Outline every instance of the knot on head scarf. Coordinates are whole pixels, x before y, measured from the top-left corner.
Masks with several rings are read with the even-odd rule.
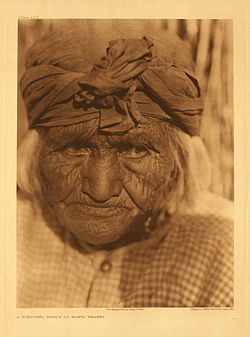
[[[28,112],[30,127],[68,125],[99,118],[99,127],[101,131],[117,134],[125,132],[139,123],[145,115],[163,119],[167,119],[191,135],[198,135],[202,108],[202,102],[198,83],[191,70],[184,67],[170,57],[166,59],[162,58],[153,40],[146,37],[139,39],[119,39],[110,41],[105,55],[90,68],[84,57],[84,48],[80,46],[83,42],[78,31],[73,40],[61,37],[45,40],[33,46],[28,53],[26,65],[27,69],[21,81],[21,88]],[[174,48],[174,43],[164,48]],[[184,53],[184,57],[190,57],[190,55]],[[57,48],[61,45],[65,48]]]

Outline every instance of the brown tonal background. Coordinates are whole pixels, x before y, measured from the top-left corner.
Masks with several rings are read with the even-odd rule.
[[[172,31],[191,44],[193,55],[196,66],[196,72],[201,84],[205,99],[205,109],[203,118],[201,135],[205,142],[211,158],[213,170],[211,190],[227,198],[233,199],[234,188],[233,175],[233,39],[233,24],[232,20],[186,20],[182,19],[174,20],[163,19],[159,20],[101,20],[92,19],[87,22],[89,29],[93,29],[101,24],[103,30],[111,31],[118,25],[129,31],[140,28],[139,29],[149,33],[156,28]],[[19,20],[19,40],[18,44],[19,52],[19,80],[24,71],[24,58],[26,50],[38,39],[45,34],[69,27],[76,24],[86,23],[86,20],[74,19],[64,20],[58,19],[39,19],[35,20]],[[21,97],[19,94],[18,107],[18,145],[27,130],[27,124],[25,108]]]

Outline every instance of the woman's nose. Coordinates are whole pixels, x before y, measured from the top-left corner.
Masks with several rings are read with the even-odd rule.
[[[120,195],[122,190],[121,177],[120,178],[121,170],[120,165],[117,156],[114,152],[109,153],[105,152],[96,154],[93,158],[89,158],[86,172],[83,172],[83,177],[82,192],[86,194],[91,199],[96,202],[102,203]]]

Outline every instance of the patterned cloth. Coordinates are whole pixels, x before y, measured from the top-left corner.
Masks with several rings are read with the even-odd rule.
[[[201,113],[203,109],[203,103],[197,78],[193,72],[194,66],[190,50],[184,42],[176,36],[165,32],[164,39],[140,37],[136,39],[115,37],[105,45],[101,53],[101,59],[93,63],[94,54],[98,54],[100,49],[100,40],[103,40],[103,35],[99,31],[94,37],[95,45],[86,40],[86,28],[82,27],[56,35],[44,37],[33,45],[27,52],[26,63],[27,70],[23,76],[20,84],[27,110],[30,127],[71,125],[77,123],[99,118],[99,130],[119,134],[125,132],[139,123],[146,116],[153,116],[157,118],[170,120],[177,126],[191,135],[199,135]],[[114,31],[112,35],[117,35]]]
[[[17,264],[17,307],[24,307],[122,307],[206,307],[233,306],[233,234],[232,203],[215,195],[208,195],[194,210],[173,216],[164,228],[157,229],[149,238],[111,251],[99,250],[79,249],[71,234],[57,225],[53,218],[43,211],[35,202],[22,197],[18,199]]]

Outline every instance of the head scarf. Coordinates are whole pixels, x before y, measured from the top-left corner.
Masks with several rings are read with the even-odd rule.
[[[183,130],[191,135],[199,135],[200,119],[203,106],[198,82],[193,73],[193,66],[190,54],[187,48],[177,37],[166,34],[163,42],[151,37],[144,37],[137,39],[117,39],[109,41],[105,54],[95,61],[95,57],[100,54],[98,47],[98,37],[96,41],[96,46],[91,45],[83,38],[84,34],[83,29],[79,28],[73,31],[48,37],[35,44],[28,52],[26,60],[26,71],[21,81],[21,89],[27,108],[30,127],[46,126],[47,127],[73,124],[99,118],[99,127],[100,131],[116,134],[125,132],[142,121],[144,115],[169,120]],[[97,49],[97,55],[93,52]]]

